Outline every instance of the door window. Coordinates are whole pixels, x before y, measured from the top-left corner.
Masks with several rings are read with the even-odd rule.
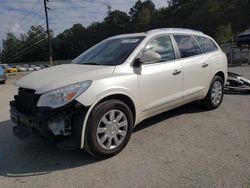
[[[193,36],[176,35],[174,37],[180,52],[181,58],[184,58],[193,56],[201,54],[202,52],[200,48],[197,43],[196,43],[192,37]]]
[[[218,48],[212,40],[206,37],[200,36],[194,36],[197,41],[205,53],[212,52],[212,51],[216,51]]]
[[[144,51],[151,51],[156,52],[161,55],[161,60],[164,61],[170,61],[175,59],[175,52],[173,47],[172,42],[169,36],[161,36],[157,38],[156,38],[149,42],[149,43],[146,47]]]

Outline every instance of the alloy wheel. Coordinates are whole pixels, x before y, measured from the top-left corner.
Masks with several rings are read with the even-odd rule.
[[[223,87],[221,82],[219,81],[215,81],[212,88],[211,95],[211,100],[214,105],[217,106],[221,101],[223,93]]]
[[[104,115],[99,122],[97,129],[97,139],[98,143],[102,148],[106,150],[110,150],[114,149],[120,145],[126,137],[128,129],[128,121],[126,116],[122,111],[118,110],[111,110]]]

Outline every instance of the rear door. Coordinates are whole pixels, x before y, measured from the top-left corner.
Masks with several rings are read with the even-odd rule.
[[[183,97],[187,99],[199,98],[199,97],[203,96],[206,91],[207,86],[210,75],[210,68],[209,64],[210,64],[209,60],[200,47],[191,35],[174,35],[174,38],[179,50],[180,58],[180,62],[182,66],[183,70]]]

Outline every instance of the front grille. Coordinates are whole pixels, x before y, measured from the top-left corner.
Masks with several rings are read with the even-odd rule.
[[[36,105],[37,105],[38,100],[40,96],[35,94],[35,91],[33,90],[21,88],[19,88],[18,95],[15,95],[14,100],[15,98],[14,104],[18,111],[26,115],[34,115],[36,113],[37,109]]]

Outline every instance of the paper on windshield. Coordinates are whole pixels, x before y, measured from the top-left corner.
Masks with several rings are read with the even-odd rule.
[[[124,41],[123,39],[121,43],[132,43],[133,44],[138,42],[140,40],[138,39],[124,39]]]

